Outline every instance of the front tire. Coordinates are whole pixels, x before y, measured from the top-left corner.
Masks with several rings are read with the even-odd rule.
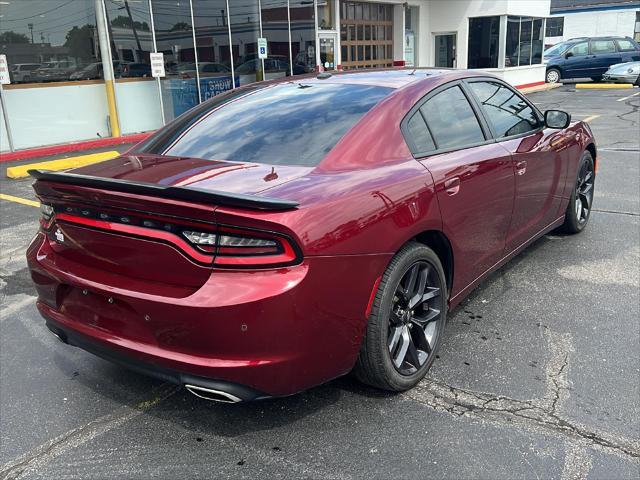
[[[593,202],[595,179],[594,161],[590,152],[585,151],[582,156],[579,163],[576,181],[565,215],[565,222],[559,229],[566,233],[573,234],[581,232],[586,226],[588,222],[592,208]]]
[[[560,81],[561,77],[561,73],[558,69],[554,68],[549,68],[546,73],[546,83],[557,83]]]
[[[418,242],[411,242],[401,249],[394,257],[385,271],[375,296],[368,323],[354,371],[357,378],[363,383],[386,390],[403,391],[412,388],[424,377],[434,360],[437,349],[440,343],[446,319],[447,303],[447,287],[444,273],[440,260],[433,250]]]

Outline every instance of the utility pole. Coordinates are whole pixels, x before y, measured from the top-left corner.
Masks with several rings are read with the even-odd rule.
[[[103,2],[100,0],[95,0],[96,19],[101,61],[102,62],[104,79],[111,131],[112,137],[120,137],[121,135],[115,96],[114,81],[114,73],[109,38],[109,26]]]
[[[131,12],[129,5],[128,0],[124,0],[124,4],[129,18],[130,19],[132,31],[134,35],[138,50],[139,53],[136,55],[136,59],[138,59],[138,54],[139,56],[141,54],[142,50],[141,44],[139,38]]]
[[[34,39],[33,30],[34,24],[32,23],[28,23],[28,25],[27,25],[30,31],[31,39],[31,43],[34,44]]]

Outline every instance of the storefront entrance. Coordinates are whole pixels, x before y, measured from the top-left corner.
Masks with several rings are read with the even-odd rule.
[[[393,66],[393,6],[385,4],[340,1],[341,64],[345,70],[362,68],[389,67]]]
[[[456,34],[435,34],[435,67],[454,68],[456,67]]]
[[[319,44],[320,64],[324,71],[328,71],[337,69],[336,49],[337,39],[337,35],[330,33],[321,33],[319,36]]]

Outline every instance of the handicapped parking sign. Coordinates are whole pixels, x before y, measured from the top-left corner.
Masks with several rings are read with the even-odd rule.
[[[258,38],[258,58],[261,59],[266,59],[267,57],[267,39],[265,38]]]

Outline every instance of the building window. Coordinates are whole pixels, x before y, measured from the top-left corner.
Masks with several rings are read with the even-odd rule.
[[[315,15],[314,2],[309,0],[289,0],[291,43],[292,60],[291,75],[298,75],[313,72],[316,66],[316,42]]]
[[[498,68],[498,52],[499,40],[500,16],[469,18],[468,54],[467,64],[468,68]]]
[[[229,13],[235,80],[235,87],[255,82],[264,78],[262,70],[262,63],[258,57],[257,44],[257,39],[260,35],[260,9],[257,1],[247,1],[243,2],[229,2]],[[281,70],[286,73],[286,66],[289,62],[288,56],[277,57],[272,54],[270,58],[281,62],[285,67]],[[216,94],[212,92],[212,96]]]
[[[318,0],[317,4],[318,24],[318,29],[323,30],[335,30],[334,17],[334,0]]]
[[[379,67],[389,67],[393,65],[393,6],[381,4],[353,2],[341,2],[342,15],[340,21],[342,57],[342,65],[344,69]]]
[[[564,17],[552,17],[547,19],[546,32],[546,36],[549,37],[563,36]]]
[[[505,67],[526,66],[534,64],[540,64],[542,60],[543,41],[542,30],[542,19],[538,18],[511,16],[507,16],[507,23],[505,52]]]
[[[96,25],[95,1],[91,0],[79,0],[72,5],[62,2],[54,8],[47,2],[0,2],[2,6],[0,37],[1,53],[6,54],[9,66],[11,82],[15,84],[61,82],[87,80],[101,80],[103,76]],[[120,22],[130,22],[130,17],[125,13],[116,19],[113,28],[117,28]]]

